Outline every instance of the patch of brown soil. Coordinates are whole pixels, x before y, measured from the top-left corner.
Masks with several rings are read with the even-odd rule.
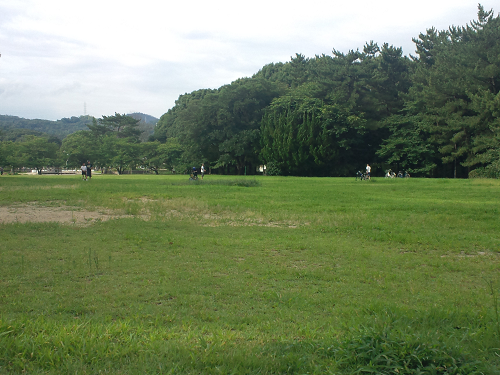
[[[310,224],[293,221],[268,221],[250,212],[237,215],[228,212],[215,214],[206,212],[208,207],[201,208],[190,202],[174,202],[170,200],[162,203],[146,198],[136,200],[140,205],[147,206],[154,202],[154,207],[143,207],[134,215],[127,215],[122,212],[115,212],[102,208],[98,208],[93,211],[62,205],[58,207],[47,207],[35,202],[0,207],[0,224],[34,222],[55,222],[82,226],[89,225],[98,221],[106,221],[111,219],[130,218],[139,218],[146,221],[153,219],[166,220],[172,219],[177,220],[189,219],[197,221],[199,225],[215,227],[220,226],[256,226],[269,227],[296,228]],[[124,197],[125,202],[133,201]]]
[[[57,222],[67,224],[88,225],[96,221],[105,221],[111,219],[133,217],[132,215],[116,215],[109,213],[105,213],[93,211],[89,211],[76,208],[64,207],[46,207],[33,204],[9,206],[0,207],[0,224],[18,222],[22,223],[29,222]]]

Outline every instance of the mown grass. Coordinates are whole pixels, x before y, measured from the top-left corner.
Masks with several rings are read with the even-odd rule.
[[[186,176],[97,176],[87,183],[70,176],[3,176],[0,180],[0,206],[29,203],[120,212],[135,216],[81,226],[52,223],[9,223],[0,226],[0,372],[7,373],[214,373],[313,373],[460,374],[499,373],[500,338],[496,305],[497,301],[500,240],[498,215],[500,182],[484,180],[375,179],[369,182],[352,179],[206,176],[202,183],[190,184]]]

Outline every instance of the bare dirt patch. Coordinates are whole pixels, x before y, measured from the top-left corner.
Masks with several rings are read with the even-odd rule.
[[[153,220],[195,220],[199,225],[212,227],[225,226],[256,226],[269,227],[296,228],[309,225],[307,222],[303,223],[291,220],[268,220],[251,212],[237,214],[229,212],[210,213],[205,205],[201,207],[195,203],[191,202],[167,200],[161,202],[144,197],[134,200],[123,198],[123,202],[133,205],[122,210],[114,211],[104,208],[96,208],[92,211],[76,207],[67,206],[63,204],[57,207],[50,206],[44,206],[37,202],[33,202],[26,204],[18,204],[0,207],[0,224],[35,222],[57,222],[63,224],[80,225],[78,226],[90,225],[96,222],[125,218],[139,218],[146,221]]]
[[[0,224],[20,222],[18,223],[33,222],[57,222],[65,224],[85,225],[89,225],[97,221],[104,221],[112,219],[121,218],[134,217],[131,215],[118,215],[110,213],[105,213],[94,211],[89,211],[77,208],[73,208],[65,206],[61,207],[45,207],[34,204],[21,205],[0,207]]]

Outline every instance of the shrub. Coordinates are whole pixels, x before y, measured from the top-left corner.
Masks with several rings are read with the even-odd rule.
[[[500,178],[500,161],[497,161],[485,167],[481,167],[474,170],[469,173],[469,178],[493,178],[497,179]]]
[[[271,176],[279,176],[283,175],[282,169],[281,168],[278,163],[274,162],[268,162],[266,166],[266,175]]]

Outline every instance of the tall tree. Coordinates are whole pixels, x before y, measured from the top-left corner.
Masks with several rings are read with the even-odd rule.
[[[40,175],[41,174],[43,167],[50,167],[58,164],[57,153],[60,147],[57,139],[53,138],[45,137],[28,136],[23,141],[12,143],[11,148],[12,153],[10,156],[11,164],[36,169]]]
[[[141,130],[138,127],[140,120],[134,119],[133,117],[123,114],[116,113],[112,116],[107,116],[103,115],[101,119],[98,120],[99,124],[102,128],[99,129],[105,129],[108,131],[115,132],[117,138],[130,138],[130,139],[138,142],[141,134]]]
[[[184,151],[183,159],[197,164],[204,162],[215,168],[223,170],[235,169],[237,173],[243,173],[247,165],[251,171],[258,163],[258,155],[260,124],[264,108],[284,89],[279,85],[259,77],[240,79],[217,90],[201,90],[181,96],[174,107],[162,116],[155,130],[155,138],[165,142],[170,137],[176,138]]]
[[[479,4],[478,11],[478,19],[465,27],[451,27],[446,31],[440,32],[430,29],[425,37],[421,34],[417,49],[419,56],[417,67],[413,76],[413,85],[407,105],[409,116],[416,122],[413,126],[430,135],[428,140],[437,146],[442,158],[442,162],[451,172],[444,171],[445,175],[466,177],[470,168],[485,159],[477,158],[477,153],[484,149],[477,146],[477,140],[491,135],[491,121],[495,122],[493,112],[488,118],[480,109],[485,100],[497,96],[500,86],[500,61],[498,57],[500,50],[500,18],[494,17],[492,11],[487,12]]]
[[[323,100],[314,98],[312,94],[315,90],[315,84],[303,85],[286,96],[275,99],[267,110],[261,126],[261,139],[262,145],[261,156],[265,163],[271,163],[275,172],[286,175],[322,176],[339,175],[345,175],[349,173],[349,169],[354,168],[352,157],[352,146],[357,142],[364,132],[364,119],[350,113],[348,109],[338,104],[326,104]]]
[[[81,131],[76,132],[69,135],[63,140],[59,151],[60,157],[69,167],[78,167],[83,163],[90,159],[94,165],[99,159],[99,144],[96,143],[90,131],[81,130]]]

